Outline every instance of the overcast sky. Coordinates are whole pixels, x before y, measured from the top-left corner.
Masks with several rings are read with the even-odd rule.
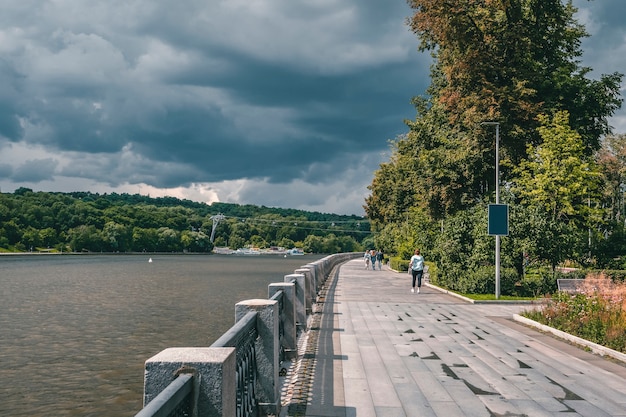
[[[388,141],[407,131],[404,120],[416,117],[410,98],[422,94],[429,83],[430,55],[417,53],[418,40],[404,22],[412,11],[403,0],[3,0],[0,18],[0,191],[9,193],[22,186],[39,191],[76,191],[141,193],[155,197],[167,195],[210,203],[214,201],[360,215],[375,169],[389,158]],[[580,20],[593,36],[583,42],[583,64],[595,68],[592,77],[616,71],[626,72],[626,0],[576,0]],[[626,111],[622,110],[610,121],[617,133],[626,133]]]

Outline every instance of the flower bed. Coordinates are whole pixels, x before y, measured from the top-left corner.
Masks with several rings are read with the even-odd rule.
[[[578,288],[576,293],[559,292],[553,295],[546,305],[523,313],[523,316],[535,321],[589,341],[626,354],[626,284],[614,282],[601,274],[596,276],[590,276]]]

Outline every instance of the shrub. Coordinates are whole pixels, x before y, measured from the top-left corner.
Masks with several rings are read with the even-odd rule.
[[[389,265],[391,269],[402,272],[406,272],[408,271],[409,261],[399,256],[394,256],[389,258]]]
[[[545,307],[523,313],[526,317],[587,340],[621,352],[626,352],[626,283],[615,283],[604,274],[589,274],[584,283],[579,289],[580,292],[572,295],[564,292],[557,292]]]
[[[529,268],[521,279],[517,288],[518,290],[518,294],[522,296],[531,296],[538,297],[538,296],[551,294],[557,291],[557,278],[563,278],[562,274],[558,272],[555,273],[550,267],[539,267],[535,268]],[[567,274],[566,278],[575,278],[575,276]]]
[[[602,271],[597,271],[596,274],[599,274],[604,275],[612,279],[613,282],[626,282],[626,270],[604,270]]]
[[[620,257],[616,257],[616,258],[609,261],[608,261],[606,266],[610,268],[622,270],[626,270],[626,256],[622,256]]]
[[[466,271],[458,276],[458,281],[455,285],[455,290],[467,294],[491,294],[495,293],[495,266],[484,266],[472,271]],[[500,293],[503,295],[514,295],[515,284],[518,279],[517,271],[512,268],[502,268],[500,271]]]

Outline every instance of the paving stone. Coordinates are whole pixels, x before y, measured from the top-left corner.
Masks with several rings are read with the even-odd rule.
[[[465,416],[480,417],[494,417],[489,412],[481,400],[460,380],[452,380],[443,382],[443,385],[458,408],[463,411]],[[437,415],[441,417],[447,417],[448,409],[453,409],[452,405],[446,402],[441,404],[448,404],[448,407],[443,409],[435,405],[440,403],[432,401],[433,407],[437,412]]]
[[[610,414],[601,409],[586,401],[580,400],[575,400],[567,401],[567,400],[563,402],[569,407],[580,415],[584,417],[613,417],[617,416],[624,415],[624,410],[618,411],[622,414]]]
[[[403,408],[401,407],[375,407],[376,416],[379,417],[406,417],[406,415]]]
[[[509,400],[520,412],[522,415],[530,417],[550,417],[567,415],[569,408],[553,399],[552,400],[559,404],[554,404],[543,401],[534,401],[530,399],[526,400],[515,400]]]
[[[470,415],[471,416],[481,417],[483,414],[475,414],[468,411],[464,404],[462,409],[458,402],[434,402],[430,402],[430,406],[433,411],[435,416],[442,417],[461,417]],[[416,416],[421,416],[421,414],[416,414]],[[484,414],[486,417],[489,414]]]
[[[420,372],[418,373],[412,373],[412,374],[417,386],[429,402],[430,401],[439,401],[444,402],[453,401],[453,399],[437,377],[431,373]]]
[[[331,338],[319,336],[317,343],[332,344],[312,350],[323,353],[314,358],[306,417],[453,417],[460,416],[483,417],[605,416],[626,417],[626,369],[614,364],[512,321],[511,317],[529,306],[505,304],[471,304],[424,286],[420,294],[410,294],[410,276],[387,270],[365,271],[359,259],[342,265],[337,278],[327,284],[324,314],[334,314],[334,325],[320,330],[333,333]]]

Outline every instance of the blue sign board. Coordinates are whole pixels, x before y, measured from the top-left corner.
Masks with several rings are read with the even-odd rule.
[[[509,206],[506,204],[489,204],[488,209],[488,235],[494,235],[507,236],[509,233],[509,225],[508,216]]]

